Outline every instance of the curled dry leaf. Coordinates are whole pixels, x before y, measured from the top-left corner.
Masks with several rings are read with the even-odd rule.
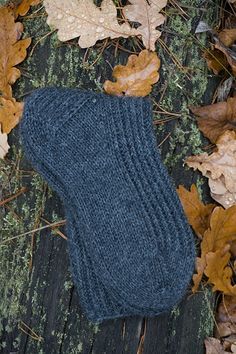
[[[236,75],[236,55],[235,51],[234,51],[223,44],[220,40],[216,40],[215,47],[217,49],[221,51],[225,56],[228,62],[231,67],[233,74]]]
[[[189,223],[193,228],[198,237],[201,238],[203,237],[204,233],[209,227],[209,222],[212,211],[216,205],[214,204],[210,204],[204,205],[200,199],[196,186],[192,184],[190,191],[186,190],[181,184],[177,190],[177,191]]]
[[[15,68],[16,65],[22,62],[25,58],[27,53],[26,50],[29,46],[31,42],[30,38],[19,40],[23,31],[23,26],[20,22],[15,23],[14,19],[14,15],[12,11],[7,8],[2,7],[4,8],[0,8],[0,91],[3,96],[10,99],[12,97],[12,93],[11,86],[21,75],[19,69]]]
[[[207,63],[208,68],[212,70],[215,75],[218,75],[222,70],[227,68],[228,64],[228,62],[225,56],[221,51],[214,49],[215,50],[211,50],[205,51],[203,55]]]
[[[149,0],[148,2],[145,0],[128,0],[131,4],[124,7],[123,12],[126,17],[130,20],[142,24],[138,28],[139,33],[141,34],[143,43],[146,48],[152,51],[155,51],[155,44],[158,38],[160,37],[161,33],[160,31],[156,30],[156,27],[164,23],[165,19],[163,15],[159,13],[167,4],[167,0]]]
[[[119,24],[117,18],[117,12],[116,7],[112,0],[103,0],[100,8],[95,5],[92,0],[72,0],[68,1],[60,0],[45,0],[44,3],[48,16],[47,23],[54,28],[58,30],[58,38],[62,41],[67,41],[80,36],[79,43],[80,47],[85,48],[92,46],[98,41],[108,37],[113,38],[134,36],[138,34],[138,30],[132,29],[128,23]]]
[[[42,0],[22,0],[18,6],[17,7],[15,11],[15,15],[18,16],[18,15],[22,16],[26,15],[29,10],[31,6],[35,6],[39,4]]]
[[[205,153],[187,158],[185,162],[186,162],[188,166],[193,168],[194,170],[198,169],[202,174],[208,178],[208,182],[211,192],[211,197],[226,208],[236,204],[236,133],[233,131],[226,131],[217,141],[217,151],[209,155]]]
[[[113,77],[118,81],[114,83],[108,80],[104,84],[104,89],[107,93],[115,95],[120,95],[124,94],[128,96],[144,96],[148,95],[151,91],[152,85],[159,80],[159,75],[158,71],[160,67],[160,60],[156,53],[143,50],[138,55],[130,55],[127,62],[126,66],[118,65],[114,68],[113,73]]]
[[[195,107],[191,106],[190,108],[193,114],[199,117],[197,121],[199,128],[203,133],[212,143],[216,143],[217,139],[227,130],[236,130],[236,97],[231,97],[225,102],[221,102],[214,104],[201,107]]]
[[[192,289],[193,292],[196,292],[201,280],[204,273],[208,276],[210,274],[211,266],[214,271],[218,266],[221,267],[218,273],[221,274],[227,265],[225,262],[225,267],[223,267],[223,259],[227,263],[227,259],[225,255],[229,251],[231,244],[235,241],[236,229],[235,216],[236,218],[236,206],[232,206],[231,208],[225,210],[221,207],[216,207],[213,211],[210,218],[210,226],[205,232],[200,246],[201,250],[201,256],[196,258],[196,268],[197,274],[193,274],[193,279],[194,285]],[[216,254],[222,262],[218,264],[217,257],[214,257],[214,253],[220,251],[220,255]],[[205,273],[208,261],[210,265],[208,269],[207,274]],[[215,281],[216,274],[214,274],[212,279]],[[208,258],[206,257],[210,252],[210,256]]]
[[[6,155],[10,147],[8,144],[7,138],[7,134],[3,133],[2,134],[1,125],[0,123],[0,159],[3,159]]]
[[[227,67],[230,65],[234,74],[236,73],[236,53],[230,48],[236,40],[236,28],[230,29],[225,29],[218,33],[219,34],[214,34],[213,38],[214,42],[213,49],[205,52],[204,56],[207,62],[208,67],[213,70],[214,74],[219,74],[223,69],[227,70]]]

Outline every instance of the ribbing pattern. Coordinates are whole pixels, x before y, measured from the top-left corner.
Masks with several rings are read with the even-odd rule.
[[[81,304],[88,318],[98,323],[104,319],[135,315],[152,316],[168,310],[181,300],[190,281],[194,266],[195,253],[193,236],[185,218],[180,202],[160,157],[152,127],[152,112],[149,98],[116,97],[77,90],[50,88],[35,91],[26,101],[20,129],[26,154],[36,168],[60,196],[64,204],[67,218],[67,231],[69,238],[69,252],[73,277],[81,300]]]

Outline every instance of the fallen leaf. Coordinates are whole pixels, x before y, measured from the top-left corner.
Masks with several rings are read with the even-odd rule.
[[[128,0],[131,4],[124,7],[123,12],[126,17],[130,20],[142,24],[138,28],[139,33],[141,34],[143,43],[146,48],[152,51],[155,51],[155,44],[158,38],[160,37],[161,33],[160,31],[156,30],[156,27],[164,23],[165,19],[163,15],[159,13],[167,4],[167,0],[149,0],[148,2],[145,0]]]
[[[225,55],[229,64],[231,67],[233,74],[236,75],[236,53],[231,49],[224,45],[221,41],[216,39],[215,48],[223,52]]]
[[[236,204],[236,133],[233,131],[226,131],[216,142],[217,147],[217,151],[209,155],[206,152],[196,156],[189,156],[186,160],[187,165],[195,170],[198,169],[202,174],[208,178],[208,182],[211,192],[211,197],[226,208]]]
[[[205,51],[203,55],[207,63],[208,68],[212,70],[215,75],[218,75],[223,69],[227,68],[228,64],[228,62],[224,54],[221,51],[215,49],[211,50]]]
[[[236,40],[236,28],[231,28],[233,29],[225,29],[221,31],[218,35],[219,40],[226,46],[228,47],[233,45]]]
[[[208,283],[213,284],[213,292],[220,291],[227,295],[236,296],[236,285],[232,285],[232,279],[233,272],[231,268],[228,264],[230,260],[231,256],[230,252],[223,253],[220,249],[215,252],[208,252],[206,255],[206,262],[207,264],[204,272],[208,278]]]
[[[210,204],[204,205],[200,199],[198,191],[194,183],[191,187],[190,191],[186,190],[181,184],[177,190],[180,199],[185,213],[187,217],[189,223],[193,228],[198,237],[202,238],[204,233],[209,227],[209,222],[212,211],[216,205],[214,204]]]
[[[108,94],[119,95],[124,94],[128,96],[146,96],[151,92],[152,86],[155,83],[159,80],[159,75],[158,71],[160,67],[160,60],[156,53],[143,50],[138,55],[130,55],[127,63],[125,66],[121,65],[116,65],[113,71],[113,77],[118,81],[114,83],[108,80],[104,84],[104,89]]]
[[[223,348],[222,344],[221,344],[220,340],[212,337],[207,337],[204,341],[206,349],[206,354],[229,354]]]
[[[228,322],[233,323],[236,325],[236,297],[228,296],[224,296],[221,301],[218,307],[218,311],[217,316],[218,321],[228,323]]]
[[[225,337],[236,333],[236,324],[229,322],[218,322],[217,325],[216,329],[216,333],[217,337]],[[234,339],[235,342],[236,338],[236,336]],[[230,296],[230,297],[234,298],[231,296]]]
[[[2,125],[2,129],[3,133],[7,133],[8,134],[18,123],[22,114],[23,110],[23,103],[19,102],[17,102],[13,97],[11,101],[0,96],[0,122]]]
[[[196,107],[190,106],[192,113],[199,117],[198,120],[198,127],[203,133],[212,143],[216,143],[217,139],[227,130],[236,130],[236,97],[231,97],[225,102],[221,102],[214,104],[201,107]]]
[[[220,250],[221,254],[227,253],[230,249],[231,243],[235,241],[236,231],[236,225],[235,221],[236,215],[236,207],[235,205],[230,208],[225,210],[221,207],[216,207],[214,208],[210,218],[210,226],[205,232],[200,246],[201,250],[201,256],[196,258],[196,269],[197,273],[193,275],[193,279],[194,285],[192,289],[193,292],[196,292],[197,290],[203,275],[205,272],[207,264],[207,257],[206,257],[209,253],[213,253]],[[208,259],[210,263],[213,257],[214,256],[210,256]]]
[[[47,24],[58,30],[58,37],[60,41],[67,41],[80,36],[78,43],[82,49],[93,46],[98,40],[102,40],[109,37],[113,39],[114,38],[122,37],[125,38],[139,34],[137,30],[131,28],[127,22],[120,25],[117,19],[117,10],[115,5],[112,0],[103,0],[100,8],[95,5],[92,0],[72,0],[68,1],[60,0],[45,0],[44,4],[48,15]]]
[[[12,92],[11,85],[19,78],[21,74],[19,69],[15,68],[16,65],[22,62],[25,58],[27,53],[26,50],[29,46],[31,42],[30,38],[19,40],[22,34],[23,30],[23,26],[20,22],[15,23],[14,19],[14,15],[12,11],[7,8],[3,7],[0,10],[0,93],[6,98],[12,98]]]
[[[15,11],[15,14],[16,16],[20,15],[21,16],[25,16],[29,10],[31,6],[35,6],[39,4],[42,0],[22,0],[20,4],[17,7]]]
[[[0,126],[0,159],[4,159],[4,158],[6,155],[10,147],[8,144],[7,138],[7,134],[3,133],[2,134],[1,127],[1,123]]]

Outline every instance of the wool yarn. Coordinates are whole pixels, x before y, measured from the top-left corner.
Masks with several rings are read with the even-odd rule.
[[[26,154],[34,166],[44,177],[61,198],[65,207],[67,219],[67,232],[69,239],[69,253],[73,278],[76,283],[82,306],[88,318],[95,322],[100,322],[105,319],[134,315],[152,316],[169,310],[182,299],[191,278],[194,268],[195,249],[193,236],[172,182],[160,158],[152,126],[152,108],[149,98],[117,97],[74,89],[48,88],[37,90],[26,99],[23,116],[20,126],[21,137]]]

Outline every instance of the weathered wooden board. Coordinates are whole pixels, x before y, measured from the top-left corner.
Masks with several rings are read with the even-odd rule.
[[[205,287],[195,295],[191,295],[190,287],[185,299],[170,314],[148,319],[138,317],[107,321],[98,326],[89,323],[81,312],[79,299],[70,277],[66,241],[48,229],[35,234],[20,236],[3,244],[2,242],[45,224],[41,217],[53,222],[64,218],[61,202],[24,158],[17,128],[10,136],[11,150],[7,160],[0,163],[1,199],[16,192],[23,186],[27,186],[28,191],[0,209],[0,227],[1,231],[0,248],[0,353],[37,354],[73,354],[77,353],[90,354],[137,353],[143,342],[143,354],[204,354],[203,339],[212,334],[213,326],[214,297],[209,289]],[[205,199],[208,200],[208,190],[205,182],[199,175],[183,167],[183,159],[189,154],[198,153],[207,142],[203,140],[188,109],[189,104],[209,103],[215,87],[214,79],[210,74],[202,57],[202,50],[207,42],[205,34],[195,37],[194,32],[199,20],[204,20],[213,26],[217,24],[217,1],[186,0],[181,3],[186,15],[171,7],[167,8],[168,20],[165,25],[162,40],[168,45],[166,50],[163,44],[158,44],[157,50],[162,60],[161,79],[152,92],[155,112],[161,110],[157,105],[170,112],[182,112],[179,117],[157,127],[157,141],[158,145],[170,132],[170,135],[161,146],[163,159],[177,186],[181,183],[188,187],[193,181],[197,184]],[[19,100],[38,87],[53,86],[78,87],[99,92],[105,79],[111,78],[111,67],[118,63],[124,63],[128,54],[119,49],[115,58],[115,46],[111,45],[100,55],[100,47],[90,49],[86,52],[78,47],[75,40],[69,44],[60,43],[57,39],[56,33],[49,34],[50,29],[46,26],[46,13],[42,10],[24,18],[25,36],[32,36],[34,44],[38,43],[29,57],[21,66],[23,75],[14,88]],[[137,49],[134,40],[119,40],[122,45],[133,50]],[[168,117],[154,112],[154,119],[162,119]]]

